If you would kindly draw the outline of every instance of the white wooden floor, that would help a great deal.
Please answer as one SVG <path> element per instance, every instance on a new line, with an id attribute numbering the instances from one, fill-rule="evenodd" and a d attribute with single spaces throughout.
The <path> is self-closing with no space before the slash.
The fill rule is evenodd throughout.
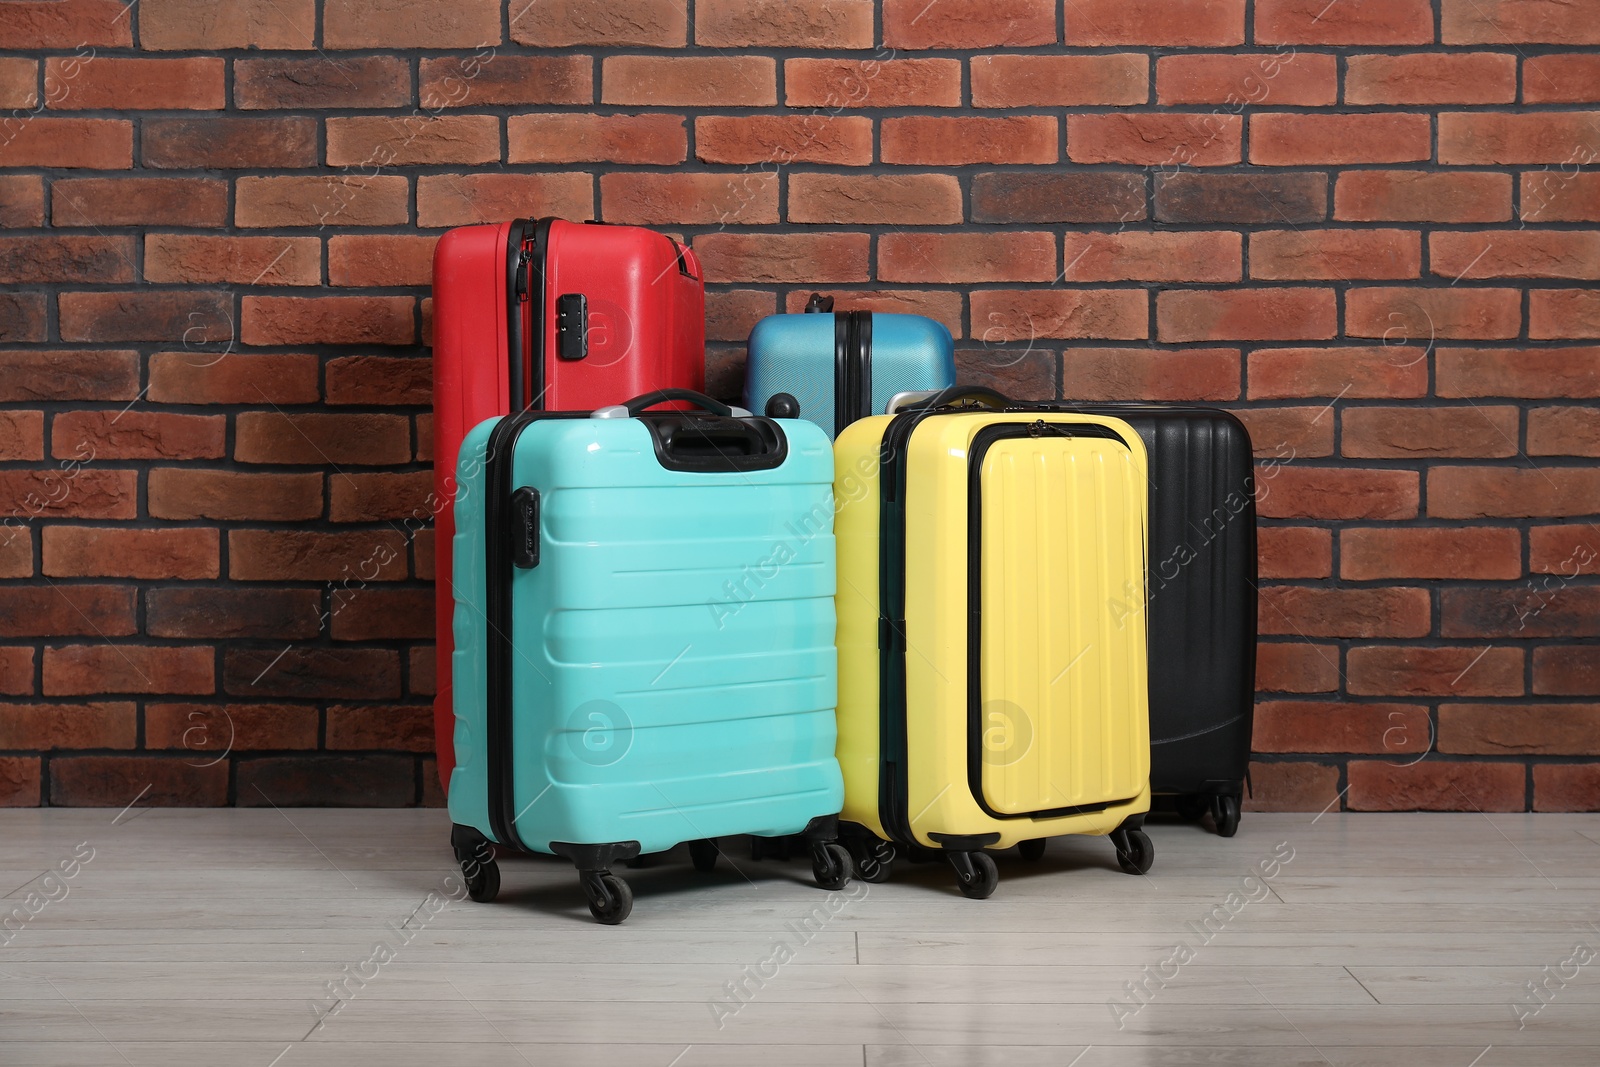
<path id="1" fill-rule="evenodd" d="M 1600 1062 L 1600 956 L 1582 964 L 1576 945 L 1600 954 L 1600 815 L 1247 815 L 1232 841 L 1177 822 L 1152 824 L 1156 867 L 1142 880 L 1119 873 L 1105 839 L 1056 842 L 1040 865 L 1002 855 L 1000 890 L 987 902 L 960 898 L 947 867 L 901 867 L 892 882 L 826 895 L 800 861 L 751 863 L 742 841 L 715 875 L 696 875 L 685 858 L 626 873 L 637 895 L 633 916 L 619 928 L 591 922 L 570 868 L 556 861 L 507 861 L 498 903 L 439 902 L 454 884 L 443 811 L 47 810 L 0 811 L 0 918 L 16 907 L 0 936 L 0 1062 L 8 1067 L 124 1064 L 169 1067 L 475 1067 L 479 1065 L 938 1065 L 1170 1065 L 1482 1067 L 1589 1067 Z M 1547 1005 L 1518 1024 L 1513 1004 L 1537 1007 L 1525 983 L 1545 979 Z M 1266 884 L 1242 881 L 1262 862 L 1293 854 Z M 1149 1003 L 1139 1008 L 1124 987 L 1148 975 Z M 41 877 L 64 860 L 73 877 Z"/>

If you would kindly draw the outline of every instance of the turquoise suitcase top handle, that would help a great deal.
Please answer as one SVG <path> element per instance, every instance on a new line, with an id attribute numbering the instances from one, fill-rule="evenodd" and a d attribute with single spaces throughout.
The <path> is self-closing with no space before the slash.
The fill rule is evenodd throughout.
<path id="1" fill-rule="evenodd" d="M 636 417 L 649 407 L 672 401 L 681 401 L 694 404 L 701 409 L 718 416 L 748 418 L 753 414 L 748 410 L 730 406 L 697 391 L 680 388 L 665 388 L 642 394 L 622 404 L 605 407 L 596 410 L 591 417 L 603 419 Z"/>

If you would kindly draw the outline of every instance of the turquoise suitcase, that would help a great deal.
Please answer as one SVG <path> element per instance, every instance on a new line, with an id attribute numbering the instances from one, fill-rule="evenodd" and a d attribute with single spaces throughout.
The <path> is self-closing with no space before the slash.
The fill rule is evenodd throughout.
<path id="1" fill-rule="evenodd" d="M 835 550 L 832 529 L 832 450 L 826 434 L 808 422 L 754 417 L 687 390 L 665 390 L 592 413 L 524 412 L 483 422 L 467 434 L 459 454 L 454 603 L 454 739 L 457 761 L 447 790 L 454 845 L 473 899 L 492 900 L 500 886 L 494 848 L 562 855 L 574 862 L 596 919 L 620 923 L 631 909 L 632 893 L 611 865 L 688 842 L 697 868 L 710 869 L 722 835 L 807 835 L 818 884 L 839 889 L 850 879 L 849 853 L 835 842 L 843 779 L 836 758 Z M 646 412 L 666 400 L 688 400 L 704 410 Z"/>

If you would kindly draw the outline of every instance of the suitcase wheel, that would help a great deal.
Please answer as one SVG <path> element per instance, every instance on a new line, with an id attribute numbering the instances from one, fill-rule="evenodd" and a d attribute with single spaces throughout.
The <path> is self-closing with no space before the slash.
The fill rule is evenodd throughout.
<path id="1" fill-rule="evenodd" d="M 1231 795 L 1216 795 L 1211 802 L 1211 810 L 1218 835 L 1225 838 L 1233 837 L 1237 832 L 1241 816 L 1241 799 Z"/>
<path id="2" fill-rule="evenodd" d="M 1030 839 L 1019 843 L 1018 850 L 1022 859 L 1031 862 L 1038 862 L 1044 857 L 1046 849 L 1046 839 Z"/>
<path id="3" fill-rule="evenodd" d="M 1118 829 L 1111 834 L 1112 841 L 1116 848 L 1119 866 L 1126 873 L 1134 875 L 1145 875 L 1153 864 L 1154 853 L 1153 844 L 1148 836 L 1140 829 L 1122 830 Z"/>
<path id="4" fill-rule="evenodd" d="M 691 860 L 695 869 L 701 872 L 711 872 L 715 868 L 720 850 L 715 840 L 698 840 L 689 842 L 689 849 Z"/>
<path id="5" fill-rule="evenodd" d="M 836 842 L 817 842 L 812 845 L 812 862 L 814 877 L 819 887 L 828 890 L 838 890 L 843 888 L 849 883 L 852 872 L 851 855 L 846 847 Z"/>
<path id="6" fill-rule="evenodd" d="M 998 885 L 999 879 L 997 866 L 992 856 L 982 851 L 969 852 L 949 852 L 948 857 L 956 871 L 960 890 L 964 896 L 973 899 L 985 899 L 992 895 Z"/>
<path id="7" fill-rule="evenodd" d="M 857 838 L 850 840 L 847 846 L 850 853 L 855 877 L 869 883 L 876 884 L 884 882 L 889 878 L 896 853 L 893 845 L 884 841 Z"/>
<path id="8" fill-rule="evenodd" d="M 1209 807 L 1208 800 L 1204 795 L 1184 794 L 1176 797 L 1176 809 L 1179 817 L 1188 822 L 1198 822 L 1203 818 Z"/>
<path id="9" fill-rule="evenodd" d="M 470 899 L 476 902 L 489 903 L 497 897 L 500 887 L 500 873 L 493 855 L 493 847 L 488 840 L 476 831 L 468 827 L 453 827 L 452 838 L 453 851 L 460 866 Z"/>
<path id="10" fill-rule="evenodd" d="M 581 883 L 588 898 L 591 913 L 598 922 L 608 925 L 620 924 L 629 916 L 634 901 L 630 887 L 622 878 L 609 872 L 599 872 L 585 871 L 580 874 Z"/>

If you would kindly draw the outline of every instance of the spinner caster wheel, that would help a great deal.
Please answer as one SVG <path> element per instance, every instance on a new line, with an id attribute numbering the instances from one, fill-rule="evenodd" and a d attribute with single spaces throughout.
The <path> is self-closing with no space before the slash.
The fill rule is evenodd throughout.
<path id="1" fill-rule="evenodd" d="M 985 899 L 992 895 L 998 885 L 999 879 L 997 866 L 992 856 L 984 851 L 951 853 L 950 858 L 958 876 L 958 885 L 963 895 L 972 899 Z"/>
<path id="2" fill-rule="evenodd" d="M 1113 842 L 1116 847 L 1119 866 L 1126 873 L 1134 875 L 1145 875 L 1153 864 L 1154 853 L 1153 844 L 1148 836 L 1141 829 L 1114 832 L 1112 836 Z"/>
<path id="3" fill-rule="evenodd" d="M 849 883 L 852 872 L 852 865 L 850 853 L 846 847 L 836 842 L 826 842 L 813 845 L 812 852 L 812 863 L 814 876 L 818 886 L 826 890 L 838 890 L 843 888 Z"/>
<path id="4" fill-rule="evenodd" d="M 589 901 L 589 906 L 592 916 L 600 923 L 608 925 L 620 924 L 630 915 L 633 904 L 633 894 L 627 883 L 621 878 L 609 872 L 583 872 L 582 884 Z"/>
<path id="5" fill-rule="evenodd" d="M 848 846 L 851 856 L 855 876 L 863 881 L 874 884 L 885 882 L 890 876 L 895 855 L 894 846 L 887 842 L 869 839 L 853 839 Z"/>
<path id="6" fill-rule="evenodd" d="M 1241 802 L 1239 797 L 1230 795 L 1218 795 L 1212 799 L 1211 810 L 1218 835 L 1225 838 L 1232 838 L 1238 830 L 1241 817 Z"/>
<path id="7" fill-rule="evenodd" d="M 480 834 L 467 828 L 457 827 L 452 835 L 453 851 L 462 872 L 469 898 L 476 902 L 489 903 L 497 897 L 501 884 L 500 873 L 490 842 Z"/>

